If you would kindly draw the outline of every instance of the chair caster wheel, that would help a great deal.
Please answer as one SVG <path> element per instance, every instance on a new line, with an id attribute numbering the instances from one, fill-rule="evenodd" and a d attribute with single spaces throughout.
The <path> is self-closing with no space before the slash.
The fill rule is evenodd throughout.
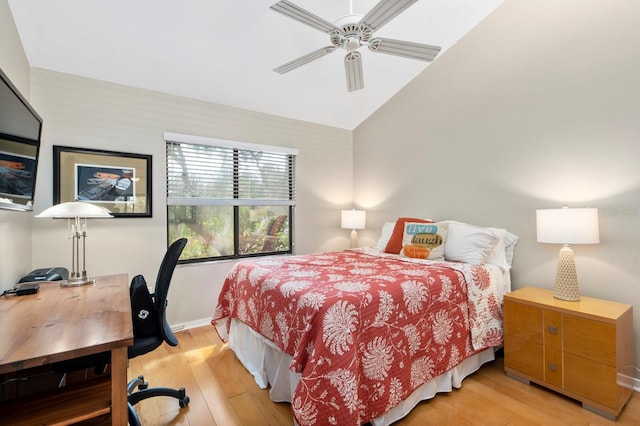
<path id="1" fill-rule="evenodd" d="M 144 376 L 141 375 L 134 379 L 133 379 L 127 383 L 127 389 L 128 395 L 130 395 L 136 391 L 139 390 L 143 390 L 148 388 L 149 384 L 144 380 Z"/>
<path id="2" fill-rule="evenodd" d="M 189 404 L 190 400 L 189 396 L 186 395 L 186 392 L 184 387 L 183 387 L 178 390 L 180 395 L 179 400 L 179 404 L 180 408 L 184 408 Z"/>
<path id="3" fill-rule="evenodd" d="M 183 397 L 185 398 L 179 400 L 179 404 L 180 408 L 184 408 L 189 404 L 190 400 L 191 399 L 187 396 Z"/>

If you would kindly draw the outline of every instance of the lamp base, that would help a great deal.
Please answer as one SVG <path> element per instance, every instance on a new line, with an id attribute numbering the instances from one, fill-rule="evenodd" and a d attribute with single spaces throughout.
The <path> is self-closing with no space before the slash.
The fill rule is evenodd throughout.
<path id="1" fill-rule="evenodd" d="M 565 246 L 559 250 L 558 262 L 554 292 L 554 296 L 555 298 L 567 301 L 579 301 L 580 297 L 573 251 L 569 246 Z"/>
<path id="2" fill-rule="evenodd" d="M 350 248 L 357 248 L 358 246 L 358 241 L 357 232 L 354 228 L 351 232 L 350 237 Z"/>
<path id="3" fill-rule="evenodd" d="M 89 278 L 86 276 L 80 276 L 82 277 L 71 278 L 61 281 L 60 286 L 63 287 L 74 287 L 87 285 L 91 285 L 95 284 L 95 279 L 93 278 Z"/>

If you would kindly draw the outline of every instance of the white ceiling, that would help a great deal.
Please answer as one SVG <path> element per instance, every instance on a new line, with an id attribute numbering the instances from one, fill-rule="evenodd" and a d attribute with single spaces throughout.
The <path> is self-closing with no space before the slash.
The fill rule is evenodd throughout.
<path id="1" fill-rule="evenodd" d="M 428 63 L 374 52 L 362 47 L 365 89 L 347 93 L 343 63 L 344 51 L 339 50 L 283 75 L 272 72 L 273 68 L 329 44 L 328 35 L 268 9 L 277 0 L 8 0 L 29 62 L 32 66 L 210 102 L 352 130 L 427 67 Z M 440 55 L 497 7 L 503 0 L 420 0 L 376 32 L 377 36 L 442 46 Z M 350 0 L 291 0 L 295 4 L 331 22 L 349 13 Z M 351 0 L 354 14 L 365 15 L 379 0 Z"/>

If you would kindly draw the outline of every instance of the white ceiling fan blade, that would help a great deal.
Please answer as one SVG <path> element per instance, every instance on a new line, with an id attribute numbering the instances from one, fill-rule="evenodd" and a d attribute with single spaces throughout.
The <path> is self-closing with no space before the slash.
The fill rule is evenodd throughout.
<path id="1" fill-rule="evenodd" d="M 384 38 L 376 38 L 370 42 L 369 47 L 371 51 L 425 61 L 433 61 L 440 51 L 441 47 L 405 41 L 396 40 Z"/>
<path id="2" fill-rule="evenodd" d="M 382 0 L 359 21 L 365 24 L 373 30 L 377 30 L 417 1 L 418 0 Z"/>
<path id="3" fill-rule="evenodd" d="M 337 48 L 334 46 L 328 46 L 319 49 L 280 66 L 274 69 L 275 72 L 282 74 L 286 73 L 296 68 L 308 63 L 334 51 Z"/>
<path id="4" fill-rule="evenodd" d="M 345 65 L 346 76 L 347 84 L 347 88 L 349 92 L 350 92 L 362 89 L 364 86 L 361 56 L 359 52 L 354 51 L 347 54 L 344 59 Z"/>
<path id="5" fill-rule="evenodd" d="M 340 29 L 330 22 L 325 20 L 286 0 L 282 0 L 272 5 L 270 8 L 275 11 L 326 33 Z"/>

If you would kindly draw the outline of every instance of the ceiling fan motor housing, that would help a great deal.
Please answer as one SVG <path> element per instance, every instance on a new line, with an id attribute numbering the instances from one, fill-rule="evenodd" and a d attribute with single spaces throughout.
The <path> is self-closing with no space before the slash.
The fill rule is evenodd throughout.
<path id="1" fill-rule="evenodd" d="M 329 34 L 331 42 L 334 46 L 343 48 L 350 52 L 369 42 L 373 34 L 373 30 L 365 24 L 361 23 L 348 23 L 339 28 L 340 30 L 333 31 Z"/>

